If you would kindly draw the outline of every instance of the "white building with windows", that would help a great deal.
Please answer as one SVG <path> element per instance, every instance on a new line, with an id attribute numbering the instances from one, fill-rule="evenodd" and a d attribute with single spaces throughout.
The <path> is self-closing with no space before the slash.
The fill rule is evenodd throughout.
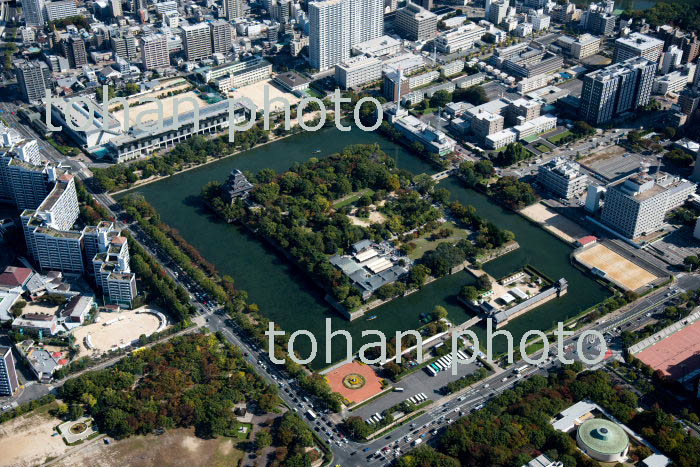
<path id="1" fill-rule="evenodd" d="M 373 56 L 357 56 L 348 59 L 335 66 L 335 78 L 341 88 L 344 89 L 359 87 L 365 84 L 380 80 L 382 76 L 382 61 Z"/>
<path id="2" fill-rule="evenodd" d="M 690 195 L 695 193 L 697 185 L 692 182 L 665 174 L 652 177 L 645 173 L 641 173 L 607 189 L 601 216 L 601 221 L 626 237 L 632 239 L 655 232 L 662 227 L 666 213 L 684 204 Z"/>
<path id="3" fill-rule="evenodd" d="M 581 172 L 579 164 L 562 157 L 557 157 L 539 167 L 538 177 L 538 181 L 543 188 L 561 198 L 569 199 L 586 191 L 587 187 L 587 176 Z"/>

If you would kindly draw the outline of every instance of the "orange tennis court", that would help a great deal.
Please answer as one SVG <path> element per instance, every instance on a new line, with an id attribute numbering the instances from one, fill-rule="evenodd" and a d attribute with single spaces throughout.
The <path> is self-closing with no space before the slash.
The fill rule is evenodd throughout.
<path id="1" fill-rule="evenodd" d="M 677 380 L 689 375 L 700 368 L 700 320 L 671 335 L 637 354 L 636 357 L 656 370 L 661 370 L 663 374 Z"/>
<path id="2" fill-rule="evenodd" d="M 348 401 L 354 403 L 360 403 L 371 398 L 382 391 L 381 379 L 370 366 L 361 363 L 356 361 L 353 361 L 331 371 L 325 375 L 332 391 L 339 393 Z"/>

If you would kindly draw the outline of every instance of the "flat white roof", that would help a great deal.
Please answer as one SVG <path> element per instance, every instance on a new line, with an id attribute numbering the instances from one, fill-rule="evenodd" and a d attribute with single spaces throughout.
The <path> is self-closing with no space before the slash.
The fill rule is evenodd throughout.
<path id="1" fill-rule="evenodd" d="M 370 248 L 368 249 L 363 251 L 355 255 L 356 260 L 361 263 L 366 261 L 378 255 L 378 253 L 374 248 Z"/>

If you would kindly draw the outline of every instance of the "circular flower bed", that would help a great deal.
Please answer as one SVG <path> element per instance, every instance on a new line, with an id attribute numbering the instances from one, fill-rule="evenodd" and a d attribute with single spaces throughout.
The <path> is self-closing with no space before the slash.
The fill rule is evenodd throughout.
<path id="1" fill-rule="evenodd" d="M 351 389 L 358 389 L 362 387 L 366 384 L 366 379 L 361 375 L 354 373 L 346 375 L 343 379 L 343 384 L 346 388 Z"/>
<path id="2" fill-rule="evenodd" d="M 82 423 L 77 423 L 71 426 L 69 431 L 73 434 L 79 434 L 87 430 L 88 427 L 86 423 L 80 422 Z"/>

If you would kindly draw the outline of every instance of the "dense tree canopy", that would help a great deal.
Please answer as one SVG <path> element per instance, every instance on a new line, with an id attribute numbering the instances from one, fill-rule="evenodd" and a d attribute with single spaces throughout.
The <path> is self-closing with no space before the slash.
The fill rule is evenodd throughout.
<path id="1" fill-rule="evenodd" d="M 237 402 L 258 400 L 271 395 L 279 403 L 275 388 L 270 386 L 246 363 L 240 350 L 213 335 L 194 334 L 175 338 L 170 341 L 143 350 L 126 358 L 111 368 L 87 373 L 67 381 L 61 389 L 61 397 L 68 405 L 77 404 L 94 417 L 102 431 L 119 439 L 134 434 L 145 434 L 160 428 L 185 427 L 194 426 L 198 435 L 205 438 L 236 433 L 237 426 L 231 410 Z"/>

